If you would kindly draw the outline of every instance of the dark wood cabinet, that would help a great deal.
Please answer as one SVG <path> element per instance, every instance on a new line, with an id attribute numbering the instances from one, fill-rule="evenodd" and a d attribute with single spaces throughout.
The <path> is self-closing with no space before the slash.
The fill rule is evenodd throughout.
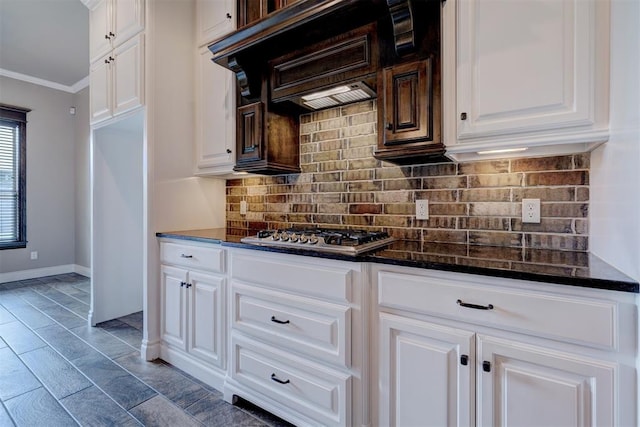
<path id="1" fill-rule="evenodd" d="M 258 161 L 262 159 L 263 135 L 263 102 L 258 102 L 237 108 L 236 134 L 237 136 L 237 163 L 244 163 Z"/>
<path id="2" fill-rule="evenodd" d="M 265 17 L 271 13 L 281 9 L 289 5 L 294 3 L 299 0 L 238 0 L 238 28 L 241 28 L 251 24 Z"/>
<path id="3" fill-rule="evenodd" d="M 433 57 L 422 60 L 397 65 L 383 69 L 380 73 L 378 81 L 378 145 L 375 154 L 376 158 L 397 163 L 415 163 L 421 158 L 426 160 L 436 156 L 443 156 L 445 148 L 441 141 L 440 118 L 440 100 L 439 81 Z"/>
<path id="4" fill-rule="evenodd" d="M 300 173 L 298 136 L 299 128 L 297 117 L 288 112 L 284 113 L 278 112 L 262 102 L 256 102 L 238 107 L 237 112 L 236 136 L 237 142 L 237 159 L 234 171 L 258 173 L 263 174 L 275 174 Z"/>

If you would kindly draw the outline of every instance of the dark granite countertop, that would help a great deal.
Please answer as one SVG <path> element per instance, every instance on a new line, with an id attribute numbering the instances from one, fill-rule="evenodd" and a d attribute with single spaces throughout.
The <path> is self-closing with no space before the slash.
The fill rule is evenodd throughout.
<path id="1" fill-rule="evenodd" d="M 556 284 L 638 293 L 640 288 L 639 283 L 616 269 L 593 254 L 582 252 L 550 250 L 530 250 L 524 251 L 520 248 L 482 247 L 463 244 L 433 244 L 410 241 L 397 241 L 387 248 L 357 257 L 346 255 L 316 252 L 302 249 L 290 249 L 259 246 L 241 243 L 242 234 L 228 234 L 226 228 L 178 231 L 156 233 L 158 237 L 213 243 L 219 243 L 225 246 L 248 248 L 256 250 L 309 256 L 357 262 L 369 262 L 481 275 L 533 281 Z"/>

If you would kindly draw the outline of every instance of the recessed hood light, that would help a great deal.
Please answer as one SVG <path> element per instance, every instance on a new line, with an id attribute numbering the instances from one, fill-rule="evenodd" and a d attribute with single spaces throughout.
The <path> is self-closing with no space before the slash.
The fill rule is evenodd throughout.
<path id="1" fill-rule="evenodd" d="M 358 82 L 347 85 L 342 85 L 316 92 L 300 96 L 298 99 L 293 100 L 310 109 L 316 110 L 335 106 L 368 99 L 375 98 L 377 94 L 368 86 L 362 82 Z"/>
<path id="2" fill-rule="evenodd" d="M 478 151 L 477 154 L 482 155 L 494 154 L 498 154 L 509 153 L 526 151 L 528 149 L 527 147 L 523 147 L 523 148 L 500 149 L 483 151 Z"/>

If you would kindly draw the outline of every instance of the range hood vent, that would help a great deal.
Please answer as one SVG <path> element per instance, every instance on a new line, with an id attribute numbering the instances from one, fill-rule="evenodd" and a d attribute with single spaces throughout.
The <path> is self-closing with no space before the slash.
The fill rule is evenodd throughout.
<path id="1" fill-rule="evenodd" d="M 293 101 L 306 108 L 317 110 L 360 101 L 376 97 L 376 93 L 363 82 L 358 82 L 348 85 L 343 85 L 302 96 L 292 99 Z"/>

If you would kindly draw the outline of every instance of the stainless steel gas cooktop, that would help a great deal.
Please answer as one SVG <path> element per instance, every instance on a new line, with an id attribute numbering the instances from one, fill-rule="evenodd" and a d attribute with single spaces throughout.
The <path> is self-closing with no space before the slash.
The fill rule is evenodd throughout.
<path id="1" fill-rule="evenodd" d="M 244 243 L 273 247 L 280 247 L 302 249 L 311 251 L 337 253 L 349 255 L 358 255 L 390 244 L 396 240 L 385 232 L 358 230 L 342 230 L 318 228 L 306 229 L 291 228 L 283 230 L 260 230 L 256 236 L 251 236 L 240 239 Z"/>

